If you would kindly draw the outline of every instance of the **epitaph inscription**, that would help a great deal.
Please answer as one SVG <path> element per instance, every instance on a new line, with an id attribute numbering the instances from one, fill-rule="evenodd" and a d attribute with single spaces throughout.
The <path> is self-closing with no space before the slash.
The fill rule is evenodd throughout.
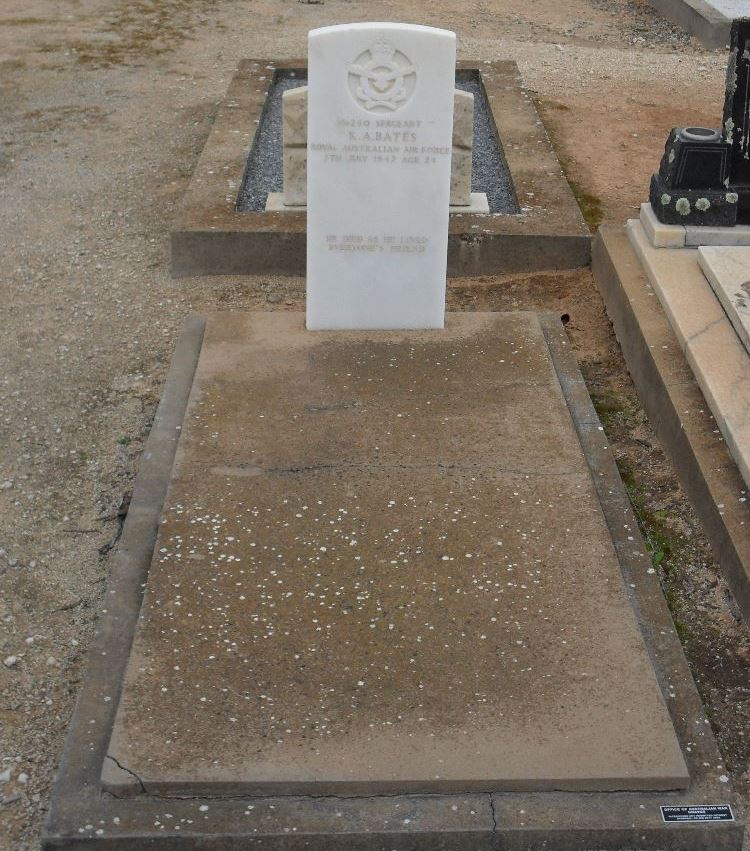
<path id="1" fill-rule="evenodd" d="M 354 24 L 316 29 L 309 35 L 307 326 L 312 329 L 380 328 L 443 328 L 451 165 L 455 61 L 455 35 L 447 31 L 411 25 L 383 24 Z"/>

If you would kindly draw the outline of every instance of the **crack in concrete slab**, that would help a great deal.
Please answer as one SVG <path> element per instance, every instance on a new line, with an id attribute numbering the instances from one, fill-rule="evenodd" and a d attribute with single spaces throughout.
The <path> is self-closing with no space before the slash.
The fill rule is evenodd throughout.
<path id="1" fill-rule="evenodd" d="M 136 773 L 120 763 L 117 759 L 109 754 L 105 757 L 113 762 L 114 762 L 116 766 L 133 777 L 139 784 L 141 793 L 148 795 L 150 794 L 142 780 Z M 118 797 L 115 794 L 114 797 Z"/>

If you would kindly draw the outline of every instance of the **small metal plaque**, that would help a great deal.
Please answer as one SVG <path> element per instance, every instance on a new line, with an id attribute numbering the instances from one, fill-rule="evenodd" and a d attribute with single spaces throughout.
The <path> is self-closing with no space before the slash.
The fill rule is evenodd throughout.
<path id="1" fill-rule="evenodd" d="M 701 805 L 679 806 L 660 806 L 663 821 L 667 823 L 674 822 L 682 822 L 735 821 L 730 805 Z"/>

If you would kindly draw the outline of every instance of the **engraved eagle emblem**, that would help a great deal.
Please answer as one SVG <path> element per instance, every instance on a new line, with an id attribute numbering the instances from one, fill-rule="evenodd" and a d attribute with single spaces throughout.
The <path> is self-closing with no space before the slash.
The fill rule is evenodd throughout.
<path id="1" fill-rule="evenodd" d="M 348 67 L 350 90 L 357 101 L 368 110 L 378 112 L 395 111 L 407 101 L 413 92 L 416 81 L 416 69 L 405 55 L 389 44 L 381 42 L 362 53 Z"/>

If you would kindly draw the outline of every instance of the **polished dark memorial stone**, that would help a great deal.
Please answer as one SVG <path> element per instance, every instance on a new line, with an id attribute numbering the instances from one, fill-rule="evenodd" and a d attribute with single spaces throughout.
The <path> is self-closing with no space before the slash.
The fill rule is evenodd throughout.
<path id="1" fill-rule="evenodd" d="M 727 72 L 726 90 L 723 116 L 724 120 L 723 131 L 731 146 L 730 161 L 731 184 L 738 197 L 739 210 L 750 210 L 750 18 L 734 20 L 731 31 L 730 54 Z"/>

